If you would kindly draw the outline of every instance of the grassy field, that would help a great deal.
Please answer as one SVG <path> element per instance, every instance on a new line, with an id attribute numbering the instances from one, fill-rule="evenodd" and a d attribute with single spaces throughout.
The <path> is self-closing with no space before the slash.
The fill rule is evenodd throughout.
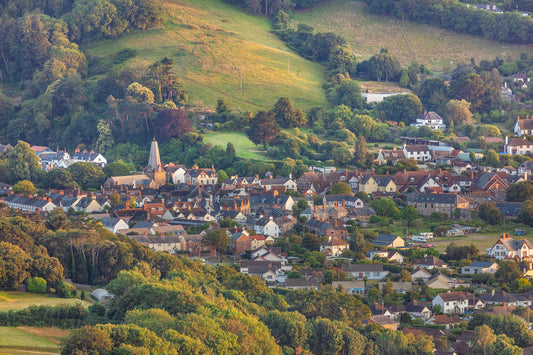
<path id="1" fill-rule="evenodd" d="M 122 65 L 141 72 L 149 65 L 166 56 L 173 58 L 176 62 L 177 71 L 192 102 L 200 109 L 213 109 L 217 99 L 224 96 L 234 109 L 248 110 L 269 109 L 281 97 L 288 97 L 298 106 L 304 109 L 327 104 L 321 85 L 325 80 L 323 68 L 318 64 L 305 60 L 290 50 L 276 36 L 271 33 L 269 20 L 248 15 L 239 8 L 228 5 L 219 0 L 163 0 L 167 16 L 162 26 L 145 32 L 126 35 L 117 40 L 98 42 L 84 49 L 88 55 L 111 63 L 113 55 L 123 49 L 130 48 L 137 50 L 138 55 Z"/>
<path id="2" fill-rule="evenodd" d="M 359 2 L 351 0 L 334 0 L 323 4 L 309 11 L 299 12 L 294 15 L 293 23 L 303 23 L 313 26 L 317 31 L 326 32 L 334 32 L 346 38 L 358 59 L 366 59 L 375 54 L 382 48 L 386 48 L 404 65 L 414 62 L 424 64 L 433 71 L 445 71 L 450 69 L 460 62 L 469 62 L 472 57 L 478 62 L 484 59 L 492 60 L 497 57 L 504 59 L 510 57 L 517 59 L 522 52 L 527 53 L 531 58 L 533 54 L 533 47 L 525 45 L 512 45 L 472 36 L 464 35 L 430 26 L 404 21 L 397 22 L 391 18 L 372 15 L 365 10 L 365 5 Z"/>
<path id="3" fill-rule="evenodd" d="M 205 135 L 204 141 L 213 145 L 218 145 L 225 149 L 228 142 L 233 143 L 236 151 L 237 156 L 248 159 L 261 161 L 272 160 L 260 152 L 261 146 L 257 146 L 249 140 L 245 134 L 241 132 L 212 132 Z"/>
<path id="4" fill-rule="evenodd" d="M 78 299 L 69 299 L 59 298 L 52 295 L 47 295 L 19 292 L 0 292 L 0 312 L 5 311 L 24 309 L 32 305 L 43 305 L 52 306 L 60 304 L 72 304 L 81 303 L 84 305 L 90 305 L 89 302 Z"/>
<path id="5" fill-rule="evenodd" d="M 70 331 L 57 328 L 16 327 L 0 327 L 0 354 L 56 354 L 60 353 L 60 343 L 62 339 L 68 335 Z"/>

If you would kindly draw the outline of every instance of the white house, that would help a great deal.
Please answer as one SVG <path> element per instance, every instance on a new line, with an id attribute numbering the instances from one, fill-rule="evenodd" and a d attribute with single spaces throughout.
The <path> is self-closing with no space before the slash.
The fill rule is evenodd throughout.
<path id="1" fill-rule="evenodd" d="M 468 297 L 462 292 L 449 292 L 438 294 L 432 301 L 432 307 L 440 306 L 442 312 L 446 314 L 460 313 L 464 313 L 468 308 Z"/>
<path id="2" fill-rule="evenodd" d="M 9 208 L 17 209 L 21 211 L 36 212 L 44 211 L 49 212 L 58 207 L 53 203 L 51 198 L 38 198 L 40 197 L 32 198 L 14 195 L 9 195 L 3 200 Z"/>
<path id="3" fill-rule="evenodd" d="M 369 280 L 380 280 L 388 275 L 389 271 L 383 269 L 383 264 L 342 264 L 341 267 L 345 272 L 356 279 L 361 280 L 365 278 Z"/>
<path id="4" fill-rule="evenodd" d="M 336 290 L 341 288 L 344 290 L 348 293 L 354 295 L 364 295 L 365 287 L 365 282 L 363 281 L 334 281 L 333 280 L 332 285 Z"/>
<path id="5" fill-rule="evenodd" d="M 513 129 L 514 135 L 520 137 L 526 135 L 533 135 L 533 117 L 532 119 L 526 118 L 528 119 L 521 119 L 518 117 Z"/>
<path id="6" fill-rule="evenodd" d="M 404 154 L 407 159 L 413 159 L 419 161 L 429 161 L 432 159 L 432 155 L 431 151 L 428 147 L 427 145 L 404 145 L 403 150 Z"/>
<path id="7" fill-rule="evenodd" d="M 279 226 L 274 222 L 272 215 L 268 218 L 270 219 L 262 218 L 254 224 L 254 230 L 257 234 L 271 236 L 275 238 L 279 238 L 280 230 Z"/>
<path id="8" fill-rule="evenodd" d="M 182 165 L 175 165 L 168 168 L 168 172 L 170 176 L 170 181 L 175 185 L 183 183 L 186 183 L 186 175 L 187 169 Z"/>
<path id="9" fill-rule="evenodd" d="M 438 129 L 445 130 L 446 126 L 443 121 L 442 117 L 436 113 L 432 111 L 429 112 L 425 112 L 424 114 L 417 118 L 415 122 L 410 124 L 412 125 L 410 126 L 419 127 L 425 126 L 429 127 L 434 130 L 434 129 Z"/>
<path id="10" fill-rule="evenodd" d="M 107 165 L 107 159 L 100 154 L 93 151 L 89 152 L 85 151 L 81 152 L 77 149 L 74 154 L 73 156 L 72 154 L 72 160 L 74 163 L 79 162 L 85 162 L 100 166 L 102 168 Z"/>
<path id="11" fill-rule="evenodd" d="M 512 138 L 511 140 L 507 137 L 505 138 L 504 153 L 512 155 L 524 155 L 528 153 L 533 153 L 533 142 L 522 138 Z"/>
<path id="12" fill-rule="evenodd" d="M 113 233 L 117 234 L 119 230 L 124 229 L 128 229 L 129 227 L 127 223 L 123 220 L 120 218 L 109 217 L 105 217 L 100 221 L 104 227 Z"/>
<path id="13" fill-rule="evenodd" d="M 487 255 L 488 255 L 498 260 L 508 259 L 512 259 L 521 260 L 526 257 L 533 257 L 533 244 L 529 241 L 525 239 L 515 240 L 510 237 L 508 233 L 504 233 L 500 239 L 492 247 L 487 249 Z"/>
<path id="14" fill-rule="evenodd" d="M 333 256 L 340 256 L 343 252 L 344 250 L 349 249 L 349 243 L 337 237 L 333 236 L 329 236 L 328 241 L 325 242 L 321 244 L 320 249 L 321 252 L 326 252 L 328 255 Z"/>

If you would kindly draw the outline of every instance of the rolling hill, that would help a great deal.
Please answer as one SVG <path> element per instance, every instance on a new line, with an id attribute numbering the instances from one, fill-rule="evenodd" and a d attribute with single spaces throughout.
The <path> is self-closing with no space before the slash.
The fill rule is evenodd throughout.
<path id="1" fill-rule="evenodd" d="M 281 97 L 288 97 L 298 106 L 306 110 L 319 105 L 328 105 L 321 86 L 325 79 L 323 69 L 319 64 L 303 59 L 289 49 L 271 32 L 269 20 L 248 15 L 242 9 L 228 5 L 220 0 L 163 0 L 165 16 L 162 26 L 143 32 L 128 34 L 116 40 L 96 42 L 83 50 L 90 56 L 110 61 L 114 54 L 126 48 L 136 49 L 138 55 L 123 65 L 135 70 L 139 70 L 166 56 L 174 58 L 178 68 L 178 74 L 193 104 L 200 108 L 213 108 L 218 98 L 225 97 L 234 109 L 249 110 L 269 109 Z"/>
<path id="2" fill-rule="evenodd" d="M 483 38 L 460 34 L 435 27 L 415 23 L 407 21 L 397 21 L 391 18 L 373 15 L 366 11 L 363 3 L 352 0 L 334 0 L 322 4 L 311 10 L 295 13 L 292 20 L 293 24 L 302 23 L 312 26 L 319 32 L 333 32 L 346 38 L 353 50 L 358 60 L 365 59 L 380 52 L 380 48 L 387 48 L 405 67 L 412 62 L 424 64 L 430 69 L 438 72 L 447 71 L 455 67 L 456 63 L 469 63 L 472 57 L 478 63 L 483 59 L 492 60 L 498 57 L 502 59 L 510 58 L 517 59 L 522 52 L 527 53 L 529 58 L 533 58 L 533 45 L 514 45 L 488 40 Z"/>

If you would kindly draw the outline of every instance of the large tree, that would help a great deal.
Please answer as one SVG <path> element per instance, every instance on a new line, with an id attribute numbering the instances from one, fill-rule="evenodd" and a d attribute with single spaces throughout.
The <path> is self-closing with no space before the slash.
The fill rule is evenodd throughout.
<path id="1" fill-rule="evenodd" d="M 500 209 L 498 209 L 495 202 L 485 202 L 480 205 L 478 213 L 479 218 L 489 224 L 493 225 L 500 224 L 502 220 L 502 215 Z"/>
<path id="2" fill-rule="evenodd" d="M 169 110 L 164 110 L 158 113 L 154 126 L 154 130 L 157 137 L 166 141 L 173 137 L 182 138 L 187 133 L 192 131 L 192 123 L 186 111 L 182 109 L 167 109 Z"/>
<path id="3" fill-rule="evenodd" d="M 280 130 L 279 126 L 276 122 L 275 116 L 273 112 L 259 111 L 251 120 L 249 129 L 247 130 L 247 134 L 249 138 L 253 143 L 258 144 L 262 144 L 265 149 L 268 144 L 277 136 Z"/>
<path id="4" fill-rule="evenodd" d="M 406 125 L 412 122 L 423 113 L 423 107 L 419 98 L 415 95 L 410 93 L 411 94 L 389 96 L 380 103 L 376 105 L 376 110 L 384 120 L 399 122 L 404 122 Z"/>
<path id="5" fill-rule="evenodd" d="M 0 289 L 5 290 L 16 290 L 19 285 L 27 278 L 30 276 L 30 270 L 32 259 L 19 247 L 7 242 L 0 242 Z"/>
<path id="6" fill-rule="evenodd" d="M 98 166 L 90 163 L 82 162 L 78 162 L 68 167 L 68 169 L 71 174 L 73 179 L 84 189 L 98 189 L 104 181 L 105 175 L 102 169 Z"/>
<path id="7" fill-rule="evenodd" d="M 43 172 L 40 167 L 39 163 L 39 159 L 28 143 L 22 141 L 18 141 L 14 148 L 7 153 L 7 159 L 6 166 L 9 173 L 10 182 L 14 183 L 21 180 L 25 180 L 36 181 L 42 176 Z"/>

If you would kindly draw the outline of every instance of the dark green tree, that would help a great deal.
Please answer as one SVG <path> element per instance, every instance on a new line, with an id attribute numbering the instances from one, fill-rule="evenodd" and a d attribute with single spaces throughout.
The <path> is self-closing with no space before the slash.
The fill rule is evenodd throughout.
<path id="1" fill-rule="evenodd" d="M 249 129 L 247 131 L 247 135 L 252 142 L 256 144 L 262 144 L 266 150 L 267 145 L 277 136 L 280 130 L 273 112 L 259 111 L 251 120 Z"/>
<path id="2" fill-rule="evenodd" d="M 43 174 L 39 164 L 39 159 L 28 143 L 22 141 L 18 141 L 14 148 L 9 151 L 6 155 L 7 159 L 6 163 L 6 167 L 9 173 L 10 182 L 15 183 L 21 180 L 38 181 Z"/>

